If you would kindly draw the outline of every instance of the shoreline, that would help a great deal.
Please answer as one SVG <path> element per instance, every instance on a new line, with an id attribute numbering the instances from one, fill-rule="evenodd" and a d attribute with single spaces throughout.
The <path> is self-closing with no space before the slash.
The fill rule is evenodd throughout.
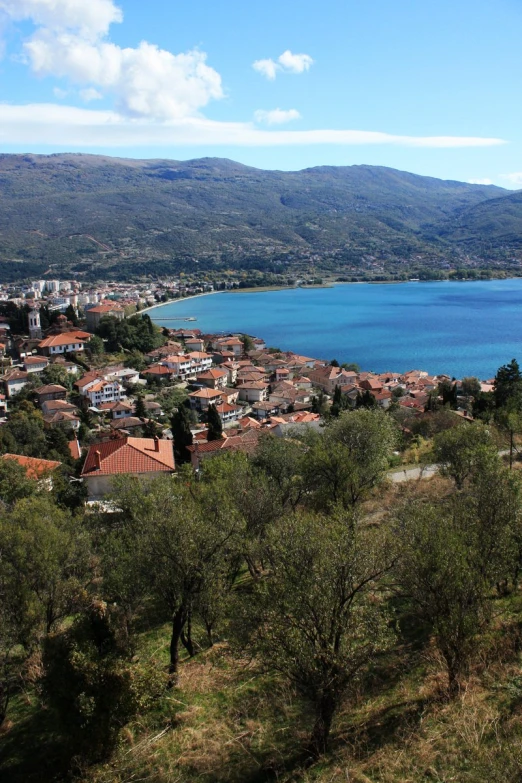
<path id="1" fill-rule="evenodd" d="M 178 303 L 201 297 L 206 296 L 222 293 L 228 293 L 225 291 L 210 291 L 205 293 L 195 294 L 190 296 L 177 298 L 178 299 L 171 299 L 165 302 L 158 303 L 136 311 L 136 316 L 164 306 Z"/>

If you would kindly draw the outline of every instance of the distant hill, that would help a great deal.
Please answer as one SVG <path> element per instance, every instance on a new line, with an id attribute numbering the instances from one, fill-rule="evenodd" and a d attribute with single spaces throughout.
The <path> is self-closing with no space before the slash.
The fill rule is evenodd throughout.
<path id="1" fill-rule="evenodd" d="M 374 166 L 318 167 L 296 172 L 263 171 L 224 159 L 205 158 L 186 162 L 124 159 L 78 154 L 45 155 L 0 155 L 0 278 L 7 279 L 46 273 L 66 273 L 93 278 L 144 273 L 161 274 L 198 268 L 288 270 L 312 263 L 320 269 L 399 268 L 413 259 L 435 267 L 468 252 L 498 259 L 504 256 L 491 246 L 500 241 L 508 257 L 513 248 L 522 248 L 522 195 L 495 187 L 440 180 Z"/>

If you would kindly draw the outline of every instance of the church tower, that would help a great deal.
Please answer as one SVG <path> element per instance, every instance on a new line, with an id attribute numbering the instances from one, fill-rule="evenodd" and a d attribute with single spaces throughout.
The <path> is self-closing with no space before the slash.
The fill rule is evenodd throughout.
<path id="1" fill-rule="evenodd" d="M 42 334 L 39 309 L 33 308 L 29 313 L 29 333 L 31 339 L 42 339 Z"/>

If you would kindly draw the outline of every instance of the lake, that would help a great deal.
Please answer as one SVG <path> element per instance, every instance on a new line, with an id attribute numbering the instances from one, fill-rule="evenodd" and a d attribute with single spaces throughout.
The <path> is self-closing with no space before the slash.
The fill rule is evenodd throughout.
<path id="1" fill-rule="evenodd" d="M 522 361 L 522 279 L 469 282 L 425 282 L 384 285 L 366 284 L 341 284 L 330 288 L 300 289 L 247 293 L 222 293 L 171 302 L 151 310 L 149 314 L 159 325 L 171 328 L 198 328 L 207 333 L 222 332 L 243 332 L 263 338 L 268 345 L 313 357 L 358 363 L 362 369 L 382 372 L 390 370 L 403 372 L 413 368 L 426 370 L 432 374 L 445 373 L 458 377 L 474 375 L 486 380 L 494 375 L 499 366 L 515 357 Z M 173 319 L 190 316 L 198 319 L 193 324 Z"/>

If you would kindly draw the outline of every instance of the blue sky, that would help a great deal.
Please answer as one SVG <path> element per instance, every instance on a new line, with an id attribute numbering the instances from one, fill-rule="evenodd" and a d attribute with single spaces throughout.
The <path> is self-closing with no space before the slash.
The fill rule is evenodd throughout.
<path id="1" fill-rule="evenodd" d="M 439 0 L 438 4 L 415 0 L 266 0 L 262 3 L 231 0 L 0 0 L 0 152 L 82 151 L 130 157 L 185 159 L 206 156 L 228 157 L 261 168 L 297 169 L 317 165 L 379 164 L 441 178 L 492 183 L 511 188 L 522 188 L 522 49 L 522 5 L 519 0 Z"/>

